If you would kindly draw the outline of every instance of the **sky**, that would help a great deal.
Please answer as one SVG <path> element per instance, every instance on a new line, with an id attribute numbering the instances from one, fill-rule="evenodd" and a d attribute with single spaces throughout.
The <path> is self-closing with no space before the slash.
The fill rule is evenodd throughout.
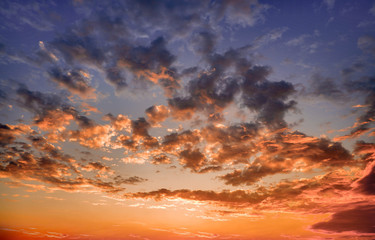
<path id="1" fill-rule="evenodd" d="M 375 1 L 327 0 L 298 1 L 234 0 L 154 0 L 95 1 L 85 0 L 61 1 L 29 1 L 1 0 L 0 5 L 0 176 L 0 238 L 8 240 L 34 239 L 185 240 L 196 239 L 245 240 L 300 239 L 304 240 L 353 239 L 375 239 Z"/>

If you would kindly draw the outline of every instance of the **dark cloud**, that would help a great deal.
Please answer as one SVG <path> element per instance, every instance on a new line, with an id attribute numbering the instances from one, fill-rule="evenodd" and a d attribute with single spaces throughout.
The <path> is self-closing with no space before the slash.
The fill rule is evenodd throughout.
<path id="1" fill-rule="evenodd" d="M 171 112 L 173 117 L 178 120 L 182 120 L 191 119 L 197 109 L 197 105 L 195 100 L 190 97 L 185 97 L 187 98 L 181 97 L 176 97 L 172 99 L 168 99 L 168 105 L 172 112 Z"/>
<path id="2" fill-rule="evenodd" d="M 192 38 L 191 43 L 195 52 L 204 56 L 206 56 L 214 51 L 218 37 L 212 32 L 208 31 L 200 31 L 202 32 L 195 33 Z"/>
<path id="3" fill-rule="evenodd" d="M 81 97 L 88 98 L 95 98 L 95 94 L 94 93 L 95 89 L 89 85 L 88 81 L 89 79 L 89 74 L 84 71 L 80 69 L 75 69 L 66 73 L 65 74 L 62 70 L 56 67 L 52 68 L 49 72 L 50 79 L 58 84 L 63 87 L 68 89 L 69 90 L 73 93 L 80 95 Z"/>
<path id="4" fill-rule="evenodd" d="M 240 124 L 232 125 L 228 127 L 217 127 L 213 125 L 207 126 L 201 130 L 201 134 L 203 138 L 207 143 L 211 144 L 215 144 L 219 143 L 222 145 L 211 155 L 211 160 L 213 164 L 222 164 L 229 163 L 233 164 L 242 163 L 248 163 L 251 156 L 255 154 L 255 147 L 253 139 L 257 137 L 259 133 L 259 126 L 255 124 L 242 123 Z"/>
<path id="5" fill-rule="evenodd" d="M 87 171 L 98 170 L 96 171 L 103 172 L 109 172 L 110 170 L 110 168 L 99 162 L 90 162 L 86 165 L 81 167 L 83 168 L 82 169 L 86 170 Z"/>
<path id="6" fill-rule="evenodd" d="M 354 161 L 353 157 L 348 150 L 343 147 L 340 143 L 332 142 L 327 139 L 310 137 L 298 132 L 288 133 L 278 134 L 269 139 L 262 142 L 255 143 L 256 147 L 253 147 L 252 151 L 246 157 L 253 155 L 258 154 L 248 166 L 241 170 L 236 170 L 220 177 L 227 184 L 236 186 L 241 185 L 252 185 L 264 177 L 282 173 L 291 173 L 293 169 L 298 168 L 298 164 L 303 163 L 302 171 L 308 171 L 314 168 L 332 169 L 339 168 L 343 166 L 351 166 L 360 165 L 360 161 Z"/>
<path id="7" fill-rule="evenodd" d="M 79 113 L 73 106 L 69 104 L 67 99 L 60 95 L 52 94 L 42 93 L 38 91 L 32 91 L 28 89 L 25 85 L 20 85 L 16 93 L 18 97 L 17 103 L 22 107 L 35 114 L 34 120 L 37 124 L 49 119 L 53 119 L 56 113 L 60 113 L 60 117 L 64 115 L 68 115 L 75 119 L 78 124 L 82 127 L 85 127 L 93 125 L 93 121 L 87 117 Z"/>
<path id="8" fill-rule="evenodd" d="M 183 97 L 177 96 L 168 100 L 172 113 L 177 119 L 190 119 L 196 110 L 200 111 L 204 111 L 209 115 L 220 113 L 226 107 L 234 101 L 236 95 L 242 92 L 242 100 L 241 104 L 247 107 L 252 111 L 256 112 L 259 120 L 268 126 L 277 127 L 285 126 L 284 116 L 287 111 L 294 109 L 296 102 L 292 101 L 286 102 L 290 95 L 295 92 L 293 85 L 285 81 L 275 82 L 270 82 L 265 78 L 270 74 L 271 68 L 264 66 L 253 66 L 251 62 L 245 57 L 249 47 L 244 47 L 237 49 L 231 49 L 222 54 L 214 53 L 206 56 L 205 60 L 209 66 L 209 70 L 201 71 L 198 77 L 189 81 L 186 90 L 188 94 Z"/>
<path id="9" fill-rule="evenodd" d="M 323 176 L 286 181 L 252 190 L 223 191 L 219 192 L 204 190 L 169 190 L 165 189 L 149 192 L 128 193 L 125 197 L 161 200 L 179 198 L 238 207 L 260 209 L 287 209 L 310 212 L 326 212 L 333 205 L 324 200 L 332 201 L 344 195 L 358 194 L 362 197 L 374 194 L 374 167 L 367 167 L 363 177 L 355 179 L 339 175 L 343 167 L 362 167 L 374 159 L 368 144 L 358 143 L 354 153 L 364 156 L 355 157 L 339 143 L 323 138 L 312 137 L 299 132 L 291 132 L 285 119 L 287 113 L 296 109 L 298 103 L 292 99 L 296 89 L 292 83 L 285 81 L 270 81 L 272 71 L 271 67 L 256 64 L 252 57 L 255 49 L 282 36 L 286 28 L 275 29 L 257 39 L 251 44 L 235 49 L 221 49 L 220 31 L 232 32 L 232 27 L 252 26 L 261 21 L 267 7 L 254 0 L 244 1 L 227 0 L 207 1 L 143 1 L 97 2 L 84 2 L 80 13 L 87 14 L 87 18 L 78 21 L 59 36 L 36 52 L 33 60 L 42 67 L 48 66 L 48 77 L 64 88 L 83 97 L 93 96 L 95 90 L 90 84 L 86 68 L 102 77 L 118 91 L 127 88 L 138 88 L 145 92 L 149 86 L 157 85 L 165 91 L 166 105 L 153 105 L 145 110 L 145 116 L 131 120 L 128 116 L 107 114 L 102 119 L 108 123 L 102 126 L 80 112 L 66 96 L 32 91 L 22 84 L 17 90 L 17 101 L 20 106 L 34 114 L 34 123 L 42 130 L 62 132 L 59 140 L 78 142 L 87 148 L 107 150 L 121 148 L 129 158 L 153 164 L 168 164 L 176 162 L 189 171 L 200 174 L 229 170 L 217 177 L 228 185 L 237 186 L 246 185 L 253 186 L 266 177 L 281 174 L 305 173 L 315 169 L 331 172 Z M 69 191 L 83 191 L 88 187 L 111 193 L 123 192 L 122 184 L 140 184 L 148 180 L 139 176 L 126 177 L 115 174 L 110 167 L 94 159 L 80 161 L 62 152 L 57 141 L 53 142 L 31 130 L 23 132 L 11 125 L 0 125 L 0 142 L 2 161 L 0 168 L 1 176 L 23 180 L 34 180 L 57 189 Z M 348 92 L 365 95 L 366 112 L 360 117 L 353 134 L 363 131 L 368 131 L 375 116 L 374 79 L 368 78 L 355 81 L 350 80 L 354 72 L 361 70 L 362 65 L 354 65 L 342 71 L 347 85 L 343 87 L 333 79 L 314 74 L 309 94 L 321 97 L 340 99 Z M 152 127 L 157 127 L 169 117 L 179 120 L 190 120 L 203 115 L 208 124 L 199 130 L 180 130 L 162 137 L 152 137 Z M 182 66 L 176 55 L 179 40 L 187 43 L 200 60 L 195 66 Z M 234 116 L 225 120 L 226 108 L 236 105 L 249 112 L 253 118 L 241 123 L 228 123 L 237 120 Z M 337 219 L 350 214 L 344 211 L 333 216 L 331 222 L 316 224 L 316 228 L 325 229 L 337 227 Z M 358 45 L 362 50 L 371 51 L 371 38 L 358 40 Z M 0 100 L 7 97 L 0 90 Z M 74 120 L 78 125 L 69 125 Z"/>
<path id="10" fill-rule="evenodd" d="M 206 166 L 208 167 L 201 168 L 199 171 L 199 173 L 206 173 L 219 171 L 223 170 L 223 167 L 221 166 Z"/>
<path id="11" fill-rule="evenodd" d="M 290 83 L 284 81 L 274 82 L 270 82 L 266 80 L 260 81 L 266 76 L 262 76 L 262 72 L 267 74 L 267 71 L 260 69 L 254 69 L 256 72 L 251 71 L 244 82 L 243 86 L 244 92 L 242 96 L 243 100 L 243 104 L 251 110 L 259 112 L 258 115 L 258 120 L 270 127 L 277 128 L 285 127 L 286 125 L 284 118 L 286 112 L 295 109 L 297 102 L 293 100 L 287 102 L 288 97 L 295 92 L 294 86 Z"/>
<path id="12" fill-rule="evenodd" d="M 318 74 L 314 74 L 311 79 L 311 93 L 313 96 L 322 97 L 332 100 L 339 100 L 344 98 L 345 97 L 345 93 L 342 88 L 337 84 L 333 78 L 325 78 L 322 76 Z M 350 69 L 344 69 L 345 73 L 343 74 L 350 74 L 348 73 L 353 70 Z"/>
<path id="13" fill-rule="evenodd" d="M 169 115 L 169 109 L 163 105 L 153 105 L 145 110 L 145 112 L 148 118 L 150 123 L 154 125 L 158 125 L 159 123 L 164 121 Z"/>
<path id="14" fill-rule="evenodd" d="M 354 73 L 359 72 L 364 69 L 365 66 L 366 65 L 360 62 L 356 62 L 358 63 L 355 63 L 351 66 L 343 69 L 341 72 L 341 74 L 345 77 L 347 77 Z"/>
<path id="15" fill-rule="evenodd" d="M 362 106 L 366 111 L 357 118 L 357 122 L 354 124 L 350 133 L 336 138 L 334 139 L 340 141 L 350 138 L 356 138 L 370 131 L 373 122 L 375 118 L 375 78 L 372 76 L 364 76 L 358 77 L 355 73 L 361 71 L 365 66 L 361 63 L 354 63 L 351 67 L 343 69 L 341 73 L 345 79 L 340 83 L 331 78 L 326 78 L 316 74 L 312 76 L 311 90 L 302 93 L 326 98 L 330 100 L 343 102 L 341 101 L 346 100 L 351 98 L 357 101 L 359 99 L 363 101 L 357 106 Z"/>
<path id="16" fill-rule="evenodd" d="M 134 151 L 138 150 L 140 148 L 146 149 L 150 149 L 155 148 L 159 146 L 159 142 L 158 139 L 150 135 L 148 131 L 151 127 L 150 123 L 144 118 L 139 118 L 136 120 L 131 120 L 130 128 L 131 130 L 131 134 L 130 136 L 126 135 L 121 135 L 117 138 L 120 144 L 125 148 Z"/>
<path id="17" fill-rule="evenodd" d="M 63 151 L 48 142 L 47 139 L 39 135 L 34 131 L 21 125 L 19 126 L 11 126 L 1 125 L 1 135 L 4 135 L 2 130 L 6 130 L 6 136 L 2 142 L 0 154 L 2 161 L 0 168 L 0 176 L 22 181 L 28 181 L 33 180 L 47 185 L 50 188 L 42 188 L 34 187 L 37 189 L 43 189 L 52 191 L 58 189 L 66 191 L 85 191 L 88 187 L 97 188 L 105 192 L 112 193 L 118 192 L 123 190 L 115 180 L 105 182 L 100 179 L 94 179 L 84 175 L 80 170 L 80 168 L 87 171 L 92 171 L 101 174 L 109 174 L 109 177 L 113 171 L 107 166 L 99 162 L 90 162 L 85 165 L 80 164 L 71 156 L 62 152 Z M 140 177 L 139 179 L 128 179 L 133 182 L 144 181 Z M 21 139 L 31 143 L 29 144 L 19 141 Z M 33 184 L 29 184 L 26 186 L 33 186 Z"/>
<path id="18" fill-rule="evenodd" d="M 373 223 L 375 222 L 375 205 L 368 205 L 366 206 L 359 206 L 352 209 L 340 211 L 332 215 L 331 219 L 329 221 L 316 223 L 312 227 L 312 229 L 329 231 L 333 233 L 350 231 L 354 231 L 358 233 L 375 233 L 375 227 Z"/>
<path id="19" fill-rule="evenodd" d="M 51 79 L 67 89 L 83 96 L 87 96 L 94 91 L 80 70 L 89 67 L 98 70 L 118 90 L 135 85 L 147 86 L 154 83 L 164 89 L 172 115 L 177 119 L 190 119 L 195 111 L 206 112 L 209 122 L 219 122 L 225 120 L 220 113 L 235 100 L 235 96 L 242 91 L 242 104 L 258 114 L 258 120 L 269 126 L 277 127 L 284 126 L 284 114 L 295 107 L 295 101 L 286 101 L 294 89 L 292 85 L 283 81 L 279 82 L 270 82 L 265 79 L 269 72 L 267 67 L 253 66 L 248 58 L 250 46 L 228 50 L 222 54 L 214 53 L 218 30 L 212 27 L 220 22 L 229 25 L 251 26 L 260 21 L 267 6 L 254 1 L 239 3 L 235 1 L 216 1 L 212 2 L 190 1 L 127 1 L 96 4 L 87 3 L 82 8 L 92 13 L 47 44 L 62 62 L 69 65 L 66 73 L 57 67 L 48 71 Z M 197 76 L 190 76 L 185 91 L 178 92 L 180 85 L 180 77 L 187 77 L 186 72 L 179 72 L 175 65 L 176 57 L 168 48 L 168 40 L 173 40 L 177 36 L 186 36 L 192 40 L 193 48 L 202 55 L 207 67 L 196 72 Z M 44 47 L 39 52 L 40 57 L 51 62 L 51 52 Z M 269 38 L 274 39 L 279 37 L 278 31 L 270 33 Z M 154 33 L 143 38 L 144 33 Z M 271 111 L 275 117 L 271 120 Z M 135 42 L 144 42 L 136 45 Z M 261 84 L 254 84 L 261 81 Z"/>
<path id="20" fill-rule="evenodd" d="M 125 195 L 129 198 L 134 198 L 153 199 L 158 200 L 180 198 L 189 200 L 215 202 L 227 204 L 237 204 L 235 205 L 247 204 L 245 205 L 259 203 L 265 198 L 255 193 L 250 193 L 246 191 L 242 190 L 232 191 L 224 191 L 220 192 L 199 190 L 191 190 L 185 189 L 172 191 L 167 189 L 160 189 L 156 191 L 146 192 L 141 192 Z"/>
<path id="21" fill-rule="evenodd" d="M 0 147 L 3 147 L 10 144 L 14 142 L 15 138 L 14 133 L 11 128 L 7 125 L 5 123 L 5 125 L 0 123 Z"/>
<path id="22" fill-rule="evenodd" d="M 164 136 L 164 138 L 161 145 L 163 151 L 168 152 L 172 152 L 172 153 L 176 150 L 174 149 L 183 148 L 187 148 L 195 145 L 199 143 L 201 139 L 200 140 L 200 135 L 198 131 L 195 131 L 187 130 L 180 133 L 174 133 Z"/>
<path id="23" fill-rule="evenodd" d="M 363 141 L 358 141 L 355 146 L 354 153 L 362 157 L 364 161 L 369 162 L 375 160 L 375 154 L 374 156 L 375 148 L 375 144 Z"/>
<path id="24" fill-rule="evenodd" d="M 145 70 L 155 71 L 160 70 L 162 67 L 169 68 L 175 59 L 175 58 L 166 48 L 166 40 L 162 37 L 160 37 L 151 42 L 150 47 L 138 46 L 131 49 L 123 49 L 123 52 L 120 53 L 121 58 L 119 60 L 121 64 L 123 64 L 136 73 Z"/>
<path id="25" fill-rule="evenodd" d="M 119 91 L 120 91 L 124 89 L 124 88 L 128 86 L 127 82 L 126 81 L 126 77 L 125 79 L 124 74 L 119 67 L 110 67 L 106 69 L 106 78 L 108 81 L 110 83 L 117 88 L 115 89 Z"/>
<path id="26" fill-rule="evenodd" d="M 244 184 L 249 185 L 251 185 L 258 181 L 262 178 L 269 175 L 273 175 L 277 173 L 282 173 L 284 170 L 284 168 L 280 166 L 274 167 L 258 165 L 258 166 L 254 165 L 249 167 L 242 170 L 236 170 L 220 177 L 220 179 L 225 181 L 225 184 L 230 185 L 236 186 Z"/>
<path id="27" fill-rule="evenodd" d="M 136 176 L 134 176 L 126 178 L 125 179 L 120 176 L 116 176 L 114 179 L 114 180 L 117 186 L 118 185 L 125 184 L 129 184 L 133 185 L 145 182 L 146 181 L 148 181 L 148 179 L 143 178 Z"/>
<path id="28" fill-rule="evenodd" d="M 119 39 L 120 35 L 109 34 L 109 29 L 105 27 L 107 21 L 101 22 L 101 19 L 106 19 L 110 23 L 115 22 L 117 23 L 112 27 L 116 28 L 116 24 L 120 27 L 127 28 L 124 25 L 124 16 L 120 15 L 116 17 L 105 15 L 101 12 L 98 17 L 78 23 L 76 27 L 52 41 L 50 45 L 59 52 L 63 58 L 73 69 L 78 68 L 83 64 L 89 67 L 96 69 L 105 74 L 105 79 L 119 91 L 128 86 L 131 79 L 134 84 L 140 84 L 139 82 L 159 84 L 164 88 L 167 94 L 171 94 L 174 88 L 180 87 L 173 73 L 172 63 L 175 61 L 175 56 L 170 53 L 166 46 L 167 43 L 164 37 L 159 37 L 152 41 L 149 46 L 137 45 L 123 39 Z M 62 82 L 67 86 L 67 80 L 58 82 Z M 126 31 L 122 29 L 122 33 L 126 36 Z M 75 85 L 73 89 L 78 88 Z"/>
<path id="29" fill-rule="evenodd" d="M 342 138 L 350 138 L 357 137 L 369 131 L 373 122 L 375 118 L 375 77 L 364 77 L 356 81 L 348 81 L 344 84 L 348 92 L 358 94 L 358 93 L 365 97 L 364 101 L 365 109 L 365 113 L 359 116 L 353 130 L 347 135 Z"/>
<path id="30" fill-rule="evenodd" d="M 51 46 L 52 46 L 59 51 L 67 62 L 71 64 L 76 63 L 83 63 L 88 64 L 94 66 L 101 66 L 105 59 L 105 53 L 99 45 L 98 40 L 91 36 L 86 35 L 78 29 L 77 31 L 72 31 L 68 32 L 51 42 Z"/>
<path id="31" fill-rule="evenodd" d="M 169 164 L 171 163 L 171 159 L 165 154 L 158 154 L 160 155 L 153 156 L 153 158 L 151 162 L 153 164 L 157 164 L 155 165 L 162 164 Z"/>
<path id="32" fill-rule="evenodd" d="M 149 123 L 143 118 L 138 118 L 140 119 L 134 120 L 132 122 L 132 132 L 134 136 L 145 137 L 149 137 L 148 129 L 151 127 Z"/>
<path id="33" fill-rule="evenodd" d="M 295 91 L 294 86 L 286 81 L 273 82 L 266 80 L 271 71 L 270 67 L 264 66 L 254 66 L 246 56 L 250 48 L 246 46 L 241 48 L 228 50 L 222 54 L 214 53 L 207 55 L 205 58 L 210 70 L 202 70 L 197 78 L 191 79 L 186 88 L 186 92 L 183 97 L 178 95 L 168 100 L 173 116 L 178 119 L 190 119 L 196 111 L 206 112 L 208 116 L 212 116 L 221 112 L 230 104 L 234 102 L 236 95 L 241 93 L 241 104 L 257 114 L 257 120 L 269 127 L 276 128 L 285 127 L 286 125 L 284 118 L 286 112 L 295 109 L 296 101 L 288 100 Z M 213 118 L 216 120 L 222 118 Z"/>
<path id="34" fill-rule="evenodd" d="M 197 149 L 187 149 L 180 152 L 179 153 L 180 163 L 186 168 L 188 168 L 192 170 L 193 171 L 198 171 L 205 163 L 206 159 L 204 155 Z"/>
<path id="35" fill-rule="evenodd" d="M 241 209 L 251 208 L 257 210 L 273 210 L 276 208 L 287 208 L 296 211 L 302 211 L 308 213 L 325 213 L 332 212 L 332 199 L 345 196 L 349 194 L 351 189 L 350 185 L 353 181 L 348 181 L 345 176 L 332 172 L 325 175 L 314 177 L 310 179 L 298 179 L 291 181 L 283 181 L 267 187 L 261 186 L 252 191 L 248 190 L 240 190 L 232 191 L 226 190 L 219 192 L 203 190 L 194 190 L 184 189 L 176 190 L 160 189 L 155 191 L 130 193 L 125 194 L 125 198 L 153 199 L 157 201 L 172 199 L 183 199 L 203 202 L 216 205 L 223 205 L 232 208 Z M 291 199 L 297 204 L 292 207 L 289 204 Z"/>
<path id="36" fill-rule="evenodd" d="M 371 36 L 367 35 L 363 36 L 362 35 L 359 39 L 358 37 L 357 46 L 364 52 L 370 54 L 375 55 L 375 38 Z"/>
<path id="37" fill-rule="evenodd" d="M 7 93 L 4 91 L 0 89 L 0 108 L 4 106 L 6 101 L 8 97 Z"/>
<path id="38" fill-rule="evenodd" d="M 357 188 L 355 189 L 358 191 L 366 195 L 375 195 L 375 161 L 369 163 L 364 171 L 364 176 L 359 179 L 356 183 Z M 374 149 L 372 149 L 372 153 L 369 154 L 374 154 Z"/>

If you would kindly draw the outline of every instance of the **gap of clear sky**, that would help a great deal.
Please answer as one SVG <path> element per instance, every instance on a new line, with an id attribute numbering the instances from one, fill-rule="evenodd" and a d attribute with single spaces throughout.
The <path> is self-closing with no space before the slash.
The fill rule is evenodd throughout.
<path id="1" fill-rule="evenodd" d="M 0 7 L 0 239 L 74 239 L 149 240 L 226 239 L 230 240 L 271 239 L 375 239 L 375 127 L 375 2 L 342 0 L 288 1 L 225 0 L 153 1 L 144 0 L 104 1 L 75 0 L 71 1 L 14 1 L 2 0 Z"/>

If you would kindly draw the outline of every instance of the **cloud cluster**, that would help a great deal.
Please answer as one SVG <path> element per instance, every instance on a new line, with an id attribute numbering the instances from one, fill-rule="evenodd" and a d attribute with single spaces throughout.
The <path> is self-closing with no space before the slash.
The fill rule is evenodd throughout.
<path id="1" fill-rule="evenodd" d="M 119 185 L 126 184 L 134 184 L 143 182 L 147 180 L 136 176 L 125 179 L 120 176 L 113 177 L 114 171 L 109 167 L 100 162 L 90 162 L 86 164 L 82 163 L 68 154 L 64 154 L 61 150 L 49 142 L 30 128 L 24 125 L 1 125 L 0 138 L 2 139 L 1 150 L 1 156 L 2 162 L 0 170 L 0 174 L 1 178 L 8 178 L 23 181 L 35 180 L 50 186 L 49 191 L 57 190 L 72 191 L 97 191 L 94 189 L 110 193 L 115 193 L 125 190 Z M 83 172 L 97 172 L 96 177 L 92 178 Z M 105 175 L 113 181 L 104 181 L 100 178 Z"/>

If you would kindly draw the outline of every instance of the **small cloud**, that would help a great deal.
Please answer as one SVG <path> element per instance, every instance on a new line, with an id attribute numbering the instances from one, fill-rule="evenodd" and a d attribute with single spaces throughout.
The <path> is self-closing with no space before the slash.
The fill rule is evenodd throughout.
<path id="1" fill-rule="evenodd" d="M 328 10 L 334 9 L 333 8 L 335 4 L 335 0 L 323 0 L 323 4 L 327 7 L 327 11 Z"/>
<path id="2" fill-rule="evenodd" d="M 375 2 L 372 7 L 369 11 L 369 13 L 375 16 Z"/>
<path id="3" fill-rule="evenodd" d="M 127 158 L 123 158 L 121 159 L 124 163 L 129 164 L 143 164 L 147 161 L 145 159 L 139 158 L 125 157 Z"/>
<path id="4" fill-rule="evenodd" d="M 375 55 L 375 38 L 371 36 L 367 35 L 360 37 L 357 42 L 357 46 L 364 52 L 366 53 L 370 53 L 374 55 Z"/>
<path id="5" fill-rule="evenodd" d="M 306 34 L 304 34 L 296 38 L 292 39 L 285 43 L 286 45 L 291 46 L 299 46 L 303 44 L 306 39 L 310 37 L 310 35 Z"/>
<path id="6" fill-rule="evenodd" d="M 61 198 L 49 196 L 44 197 L 47 199 L 59 201 L 63 201 L 65 199 Z"/>

